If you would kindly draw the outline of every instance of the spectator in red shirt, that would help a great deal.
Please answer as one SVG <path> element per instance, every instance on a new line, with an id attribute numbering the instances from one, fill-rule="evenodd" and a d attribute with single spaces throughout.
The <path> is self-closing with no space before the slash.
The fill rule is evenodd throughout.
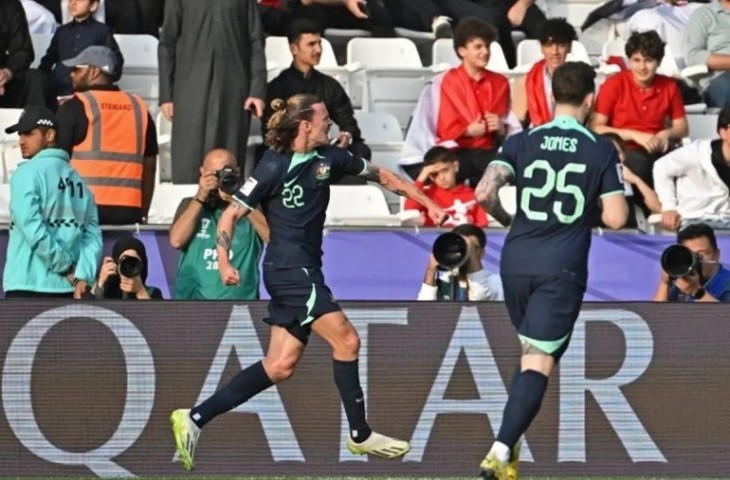
<path id="1" fill-rule="evenodd" d="M 610 77 L 602 86 L 597 99 L 591 124 L 591 128 L 599 133 L 616 133 L 629 145 L 625 165 L 650 186 L 653 186 L 652 170 L 654 161 L 672 148 L 684 137 L 688 134 L 688 126 L 681 94 L 675 79 L 655 73 L 664 55 L 664 45 L 656 31 L 634 32 L 626 43 L 626 54 L 629 59 L 629 70 Z"/>
<path id="2" fill-rule="evenodd" d="M 430 149 L 424 157 L 424 166 L 419 176 L 415 182 L 415 186 L 447 212 L 450 216 L 442 226 L 447 227 L 452 227 L 464 224 L 472 224 L 479 227 L 486 227 L 488 223 L 488 218 L 486 213 L 476 202 L 474 190 L 467 186 L 457 183 L 457 173 L 459 169 L 458 159 L 454 153 L 443 147 L 438 146 Z M 418 225 L 429 227 L 435 226 L 424 208 L 417 202 L 407 199 L 404 206 L 405 210 L 414 209 L 418 210 L 422 213 Z"/>
<path id="3" fill-rule="evenodd" d="M 516 79 L 513 87 L 512 110 L 523 125 L 538 126 L 553 120 L 554 100 L 552 96 L 552 75 L 557 68 L 566 62 L 567 57 L 571 51 L 573 41 L 577 40 L 577 35 L 574 27 L 563 18 L 552 18 L 545 21 L 538 27 L 537 36 L 540 43 L 543 59 L 535 63 L 527 74 Z"/>
<path id="4" fill-rule="evenodd" d="M 469 17 L 461 20 L 454 31 L 454 47 L 458 56 L 463 60 L 461 65 L 446 72 L 442 80 L 436 126 L 437 143 L 454 140 L 459 146 L 457 153 L 461 169 L 461 178 L 469 181 L 469 185 L 475 186 L 478 182 L 501 141 L 508 134 L 507 120 L 510 110 L 510 87 L 506 77 L 486 69 L 490 54 L 490 46 L 497 36 L 496 29 L 476 18 Z"/>

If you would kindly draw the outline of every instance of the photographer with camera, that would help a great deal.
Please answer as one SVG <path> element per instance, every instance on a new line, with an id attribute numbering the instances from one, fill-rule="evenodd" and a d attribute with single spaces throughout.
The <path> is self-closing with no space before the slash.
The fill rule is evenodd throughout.
<path id="1" fill-rule="evenodd" d="M 702 223 L 689 225 L 677 234 L 677 244 L 669 247 L 662 253 L 661 262 L 662 271 L 661 279 L 653 300 L 657 302 L 675 302 L 679 301 L 690 302 L 730 302 L 730 270 L 725 269 L 719 262 L 720 252 L 718 248 L 714 231 L 709 225 Z"/>
<path id="2" fill-rule="evenodd" d="M 96 283 L 92 289 L 92 293 L 96 299 L 126 299 L 137 300 L 164 299 L 159 288 L 145 285 L 148 274 L 148 263 L 146 249 L 143 243 L 138 239 L 130 236 L 121 238 L 113 245 L 111 257 L 105 257 Z"/>
<path id="3" fill-rule="evenodd" d="M 470 224 L 463 224 L 456 227 L 450 232 L 441 235 L 435 241 L 417 300 L 502 301 L 504 297 L 500 276 L 483 268 L 482 261 L 485 255 L 486 235 L 482 229 Z"/>
<path id="4" fill-rule="evenodd" d="M 263 248 L 263 242 L 269 241 L 269 230 L 266 220 L 259 209 L 239 221 L 232 240 L 230 255 L 231 262 L 245 281 L 234 285 L 224 285 L 220 279 L 216 237 L 218 221 L 231 199 L 230 193 L 237 191 L 241 186 L 240 175 L 235 157 L 229 150 L 216 149 L 207 153 L 200 171 L 199 187 L 195 197 L 183 199 L 176 212 L 169 236 L 171 246 L 181 252 L 173 295 L 173 299 L 196 300 L 254 300 L 259 298 L 259 261 Z"/>

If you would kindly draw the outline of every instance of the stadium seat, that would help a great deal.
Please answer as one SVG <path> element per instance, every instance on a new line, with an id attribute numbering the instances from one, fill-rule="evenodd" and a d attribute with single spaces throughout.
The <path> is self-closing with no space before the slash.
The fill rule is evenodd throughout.
<path id="1" fill-rule="evenodd" d="M 158 110 L 159 92 L 158 45 L 158 40 L 150 35 L 128 35 L 116 34 L 115 38 L 125 59 L 122 76 L 118 84 L 121 89 L 141 96 L 147 104 L 149 111 L 154 115 Z"/>
<path id="2" fill-rule="evenodd" d="M 687 118 L 689 126 L 689 138 L 693 140 L 704 139 L 714 139 L 718 137 L 717 128 L 718 114 L 688 114 Z"/>
<path id="3" fill-rule="evenodd" d="M 347 59 L 348 63 L 359 63 L 365 66 L 365 68 L 376 67 L 391 67 L 395 68 L 408 67 L 421 67 L 423 66 L 415 44 L 411 40 L 404 38 L 352 38 L 347 45 Z"/>
<path id="4" fill-rule="evenodd" d="M 375 185 L 332 185 L 330 189 L 330 201 L 326 215 L 326 225 L 331 226 L 337 225 L 360 226 L 401 226 L 403 222 L 400 214 L 391 214 L 384 195 L 380 188 Z"/>
<path id="5" fill-rule="evenodd" d="M 18 164 L 23 160 L 21 154 L 17 134 L 6 134 L 4 131 L 7 127 L 16 123 L 23 109 L 0 109 L 0 152 L 2 156 L 2 174 L 1 183 L 5 184 L 8 183 L 12 174 L 17 168 Z"/>
<path id="6" fill-rule="evenodd" d="M 429 67 L 423 67 L 416 46 L 411 40 L 403 38 L 376 39 L 364 38 L 354 38 L 347 44 L 347 53 L 348 63 L 357 63 L 365 66 L 365 71 L 356 72 L 353 76 L 352 92 L 362 91 L 362 110 L 370 112 L 388 112 L 396 116 L 402 129 L 406 128 L 423 86 L 434 75 L 435 70 Z"/>
<path id="7" fill-rule="evenodd" d="M 403 145 L 403 134 L 397 118 L 390 113 L 355 112 L 355 116 L 362 134 L 372 153 L 371 163 L 397 173 L 402 173 L 399 163 L 400 156 Z M 386 200 L 392 211 L 398 211 L 398 207 L 400 198 L 392 192 L 383 190 Z"/>
<path id="8" fill-rule="evenodd" d="M 198 188 L 198 184 L 181 184 L 161 183 L 156 185 L 148 217 L 148 224 L 162 224 L 167 225 L 171 224 L 178 206 L 183 198 L 195 196 Z"/>
<path id="9" fill-rule="evenodd" d="M 49 34 L 32 34 L 31 39 L 34 52 L 34 59 L 31 65 L 31 68 L 37 68 L 40 64 L 41 59 L 45 56 L 50 45 L 53 35 Z"/>
<path id="10" fill-rule="evenodd" d="M 0 224 L 10 224 L 10 188 L 9 184 L 5 183 L 0 185 Z"/>
<path id="11" fill-rule="evenodd" d="M 172 133 L 172 123 L 165 118 L 160 111 L 156 116 L 157 137 L 159 153 L 158 154 L 158 164 L 157 173 L 160 182 L 168 182 L 172 181 L 171 139 Z"/>

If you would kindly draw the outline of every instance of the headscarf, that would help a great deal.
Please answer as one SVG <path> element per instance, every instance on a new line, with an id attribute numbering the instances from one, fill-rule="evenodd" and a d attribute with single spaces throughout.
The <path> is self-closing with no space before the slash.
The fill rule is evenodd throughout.
<path id="1" fill-rule="evenodd" d="M 148 260 L 144 244 L 137 238 L 131 236 L 118 239 L 112 249 L 112 259 L 118 264 L 122 253 L 130 249 L 135 251 L 141 259 L 142 267 L 140 275 L 143 284 L 145 284 L 148 274 Z M 120 279 L 119 275 L 115 275 L 108 278 L 104 286 L 104 298 L 124 298 L 120 289 Z"/>

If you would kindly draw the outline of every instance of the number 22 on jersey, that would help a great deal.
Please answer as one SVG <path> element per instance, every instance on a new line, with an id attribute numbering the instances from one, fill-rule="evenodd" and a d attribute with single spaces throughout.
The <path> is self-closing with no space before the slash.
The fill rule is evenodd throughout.
<path id="1" fill-rule="evenodd" d="M 539 187 L 526 187 L 522 189 L 520 200 L 520 208 L 531 221 L 547 221 L 549 212 L 533 209 L 531 205 L 533 198 L 543 199 L 555 191 L 563 194 L 573 196 L 575 200 L 575 209 L 571 212 L 565 212 L 563 202 L 556 199 L 552 204 L 552 211 L 560 223 L 571 224 L 583 215 L 585 208 L 585 197 L 579 186 L 569 183 L 567 178 L 568 174 L 583 174 L 586 170 L 586 164 L 568 163 L 557 172 L 547 160 L 537 159 L 524 169 L 524 178 L 532 179 L 536 171 L 545 171 L 545 183 Z"/>

